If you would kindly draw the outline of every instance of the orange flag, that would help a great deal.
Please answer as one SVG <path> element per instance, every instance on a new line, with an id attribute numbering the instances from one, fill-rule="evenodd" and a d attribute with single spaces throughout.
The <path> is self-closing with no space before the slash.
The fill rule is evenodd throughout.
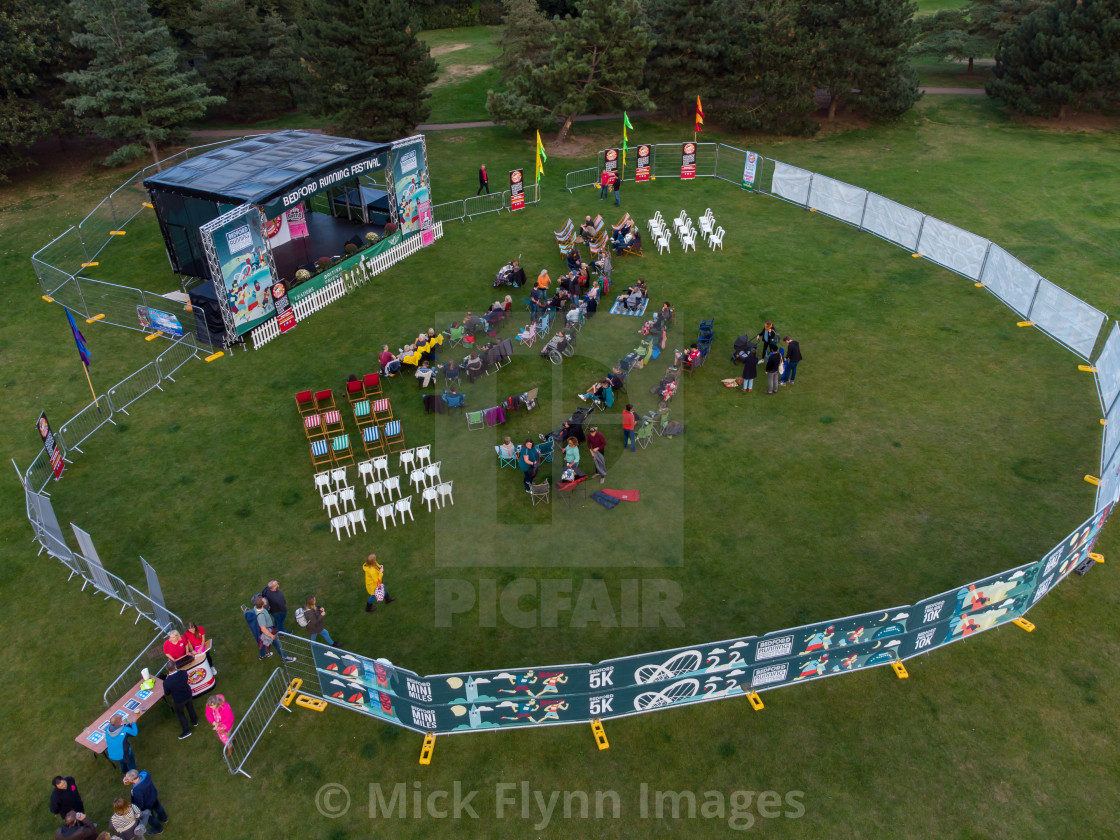
<path id="1" fill-rule="evenodd" d="M 701 101 L 698 94 L 697 99 L 695 122 L 695 126 L 694 130 L 697 132 L 703 131 L 704 116 Z"/>

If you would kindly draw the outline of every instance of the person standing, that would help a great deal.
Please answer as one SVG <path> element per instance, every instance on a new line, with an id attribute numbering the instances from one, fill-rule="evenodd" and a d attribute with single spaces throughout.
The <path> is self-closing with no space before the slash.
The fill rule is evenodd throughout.
<path id="1" fill-rule="evenodd" d="M 781 385 L 792 384 L 795 382 L 797 366 L 802 357 L 798 340 L 791 339 L 787 334 L 783 339 L 787 346 L 785 362 L 786 368 L 781 378 Z"/>
<path id="2" fill-rule="evenodd" d="M 600 179 L 601 187 L 600 196 L 600 200 L 605 199 L 612 184 L 612 174 L 607 171 L 602 171 Z"/>
<path id="3" fill-rule="evenodd" d="M 533 479 L 536 476 L 540 461 L 540 456 L 538 451 L 531 440 L 527 439 L 522 447 L 518 457 L 518 466 L 523 474 L 523 478 L 524 488 L 526 492 L 530 492 Z"/>
<path id="4" fill-rule="evenodd" d="M 113 814 L 109 820 L 114 832 L 122 838 L 132 839 L 144 836 L 146 829 L 142 830 L 137 834 L 138 828 L 143 825 L 144 815 L 138 807 L 122 797 L 117 797 L 113 803 Z"/>
<path id="5" fill-rule="evenodd" d="M 95 840 L 98 834 L 97 827 L 83 812 L 70 811 L 63 817 L 63 823 L 56 831 L 55 836 L 56 840 Z"/>
<path id="6" fill-rule="evenodd" d="M 365 609 L 368 613 L 376 610 L 376 601 L 382 601 L 389 604 L 397 599 L 388 595 L 384 583 L 384 574 L 383 565 L 378 563 L 375 554 L 369 554 L 363 565 L 363 570 L 365 577 L 366 590 L 369 595 Z"/>
<path id="7" fill-rule="evenodd" d="M 284 661 L 290 663 L 296 661 L 295 657 L 291 657 L 284 654 L 278 638 L 279 632 L 275 626 L 272 616 L 268 610 L 268 602 L 266 598 L 258 595 L 254 601 L 255 613 L 260 633 L 259 641 L 260 649 L 259 659 L 263 659 L 272 655 L 273 646 L 279 653 Z"/>
<path id="8" fill-rule="evenodd" d="M 210 650 L 206 650 L 207 641 L 205 628 L 192 621 L 188 621 L 184 637 L 189 646 L 189 652 L 197 654 L 206 651 L 206 660 L 210 665 L 215 676 L 218 674 L 218 669 L 214 666 Z"/>
<path id="9" fill-rule="evenodd" d="M 129 735 L 136 736 L 138 732 L 135 722 L 126 723 L 125 718 L 121 713 L 117 713 L 111 718 L 109 726 L 106 731 L 106 754 L 109 759 L 118 762 L 121 772 L 123 773 L 136 768 L 136 760 L 128 739 Z"/>
<path id="10" fill-rule="evenodd" d="M 475 196 L 479 195 L 485 190 L 488 196 L 490 193 L 488 183 L 488 177 L 485 166 L 484 164 L 480 166 L 478 175 L 479 181 L 479 188 Z"/>
<path id="11" fill-rule="evenodd" d="M 779 347 L 778 335 L 773 325 L 772 321 L 767 320 L 762 331 L 756 336 L 756 340 L 760 340 L 762 344 L 762 354 L 763 358 L 767 358 L 770 352 L 778 351 Z"/>
<path id="12" fill-rule="evenodd" d="M 288 613 L 286 599 L 279 587 L 278 581 L 272 579 L 261 593 L 268 603 L 268 611 L 278 632 L 284 632 L 284 622 Z"/>
<path id="13" fill-rule="evenodd" d="M 746 354 L 742 375 L 743 379 L 742 390 L 749 393 L 753 391 L 753 387 L 754 381 L 757 376 L 758 364 L 758 358 L 754 351 L 752 350 Z"/>
<path id="14" fill-rule="evenodd" d="M 633 410 L 632 404 L 627 404 L 622 413 L 622 422 L 624 439 L 622 448 L 626 449 L 628 442 L 631 452 L 636 451 L 636 437 L 635 433 L 636 419 Z"/>
<path id="15" fill-rule="evenodd" d="M 71 811 L 79 813 L 84 813 L 84 805 L 74 778 L 68 777 L 56 776 L 52 781 L 53 788 L 51 793 L 49 806 L 51 813 L 56 815 L 63 819 Z"/>
<path id="16" fill-rule="evenodd" d="M 316 637 L 321 635 L 326 643 L 331 646 L 338 646 L 324 626 L 323 621 L 325 614 L 325 608 L 317 606 L 315 595 L 306 599 L 304 608 L 301 616 L 306 621 L 304 625 L 308 632 L 310 641 L 315 641 Z"/>
<path id="17" fill-rule="evenodd" d="M 131 788 L 131 800 L 141 811 L 149 811 L 147 819 L 149 828 L 147 833 L 152 835 L 161 833 L 163 829 L 163 823 L 168 821 L 168 816 L 159 800 L 158 792 L 148 772 L 132 769 L 124 777 L 123 782 L 126 786 Z"/>
<path id="18" fill-rule="evenodd" d="M 605 463 L 605 452 L 606 440 L 604 435 L 599 431 L 597 426 L 591 426 L 587 436 L 587 444 L 592 455 L 595 468 L 601 484 L 605 483 L 607 473 Z"/>
<path id="19" fill-rule="evenodd" d="M 163 679 L 164 693 L 172 698 L 174 711 L 182 727 L 182 731 L 178 738 L 183 740 L 191 736 L 193 726 L 198 726 L 199 720 L 193 704 L 193 694 L 187 672 L 187 668 L 178 668 L 173 672 Z M 189 713 L 190 725 L 187 720 Z"/>
<path id="20" fill-rule="evenodd" d="M 223 745 L 227 745 L 233 730 L 235 717 L 231 707 L 222 694 L 214 694 L 207 701 L 205 711 L 206 717 Z M 226 753 L 231 749 L 227 746 Z"/>
<path id="21" fill-rule="evenodd" d="M 767 395 L 777 393 L 779 386 L 780 370 L 782 359 L 781 355 L 776 349 L 767 355 L 765 368 L 768 378 L 768 386 Z"/>
<path id="22" fill-rule="evenodd" d="M 168 659 L 172 663 L 181 658 L 191 651 L 189 643 L 177 629 L 172 629 L 162 646 L 163 651 Z"/>
<path id="23" fill-rule="evenodd" d="M 620 191 L 621 179 L 618 173 L 615 173 L 613 177 L 612 184 L 616 206 L 620 206 Z"/>

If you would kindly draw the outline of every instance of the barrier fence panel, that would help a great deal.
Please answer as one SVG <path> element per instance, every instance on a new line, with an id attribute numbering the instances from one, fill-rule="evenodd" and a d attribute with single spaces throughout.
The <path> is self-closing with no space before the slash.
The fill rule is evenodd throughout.
<path id="1" fill-rule="evenodd" d="M 42 492 L 51 481 L 53 477 L 53 469 L 46 451 L 40 448 L 24 476 L 26 483 L 37 492 Z"/>
<path id="2" fill-rule="evenodd" d="M 1120 443 L 1120 400 L 1115 400 L 1105 418 L 1104 433 L 1102 437 L 1102 448 L 1100 470 L 1102 476 L 1106 473 L 1108 464 L 1112 461 Z"/>
<path id="3" fill-rule="evenodd" d="M 1106 318 L 1105 314 L 1049 281 L 1042 278 L 1028 317 L 1041 330 L 1086 360 L 1090 358 L 1098 336 Z"/>
<path id="4" fill-rule="evenodd" d="M 868 195 L 867 190 L 818 174 L 812 177 L 811 190 L 807 198 L 807 205 L 822 213 L 857 227 L 861 225 Z"/>
<path id="5" fill-rule="evenodd" d="M 155 363 L 150 363 L 109 389 L 109 398 L 115 412 L 122 412 L 128 414 L 127 407 L 153 389 L 161 389 L 159 372 Z"/>
<path id="6" fill-rule="evenodd" d="M 94 208 L 78 226 L 82 240 L 91 260 L 96 260 L 97 256 L 108 244 L 113 237 L 111 231 L 119 231 L 122 227 L 116 215 L 111 197 L 106 197 Z"/>
<path id="7" fill-rule="evenodd" d="M 1113 322 L 1112 328 L 1094 364 L 1098 392 L 1100 399 L 1102 410 L 1106 415 L 1110 413 L 1117 396 L 1120 392 L 1120 324 Z"/>
<path id="8" fill-rule="evenodd" d="M 122 696 L 124 691 L 132 687 L 137 679 L 140 669 L 147 666 L 141 664 L 137 667 L 145 658 L 156 661 L 158 670 L 152 671 L 153 676 L 166 665 L 166 660 L 162 653 L 162 649 L 149 656 L 149 652 L 157 643 L 161 643 L 166 638 L 164 633 L 161 629 L 153 638 L 121 673 L 112 681 L 103 694 L 104 705 L 108 708 L 116 701 L 109 698 L 118 698 Z"/>
<path id="9" fill-rule="evenodd" d="M 873 193 L 869 193 L 863 217 L 862 229 L 912 252 L 916 250 L 921 232 L 924 215 L 913 209 Z"/>
<path id="10" fill-rule="evenodd" d="M 458 220 L 463 220 L 466 215 L 465 204 L 463 200 L 458 200 L 432 206 L 433 218 L 434 222 L 440 222 Z"/>
<path id="11" fill-rule="evenodd" d="M 988 254 L 980 280 L 989 291 L 1022 318 L 1027 318 L 1041 278 L 1038 274 L 999 246 L 992 242 Z"/>
<path id="12" fill-rule="evenodd" d="M 1096 505 L 1098 509 L 1117 500 L 1118 494 L 1120 494 L 1120 449 L 1114 449 L 1113 454 L 1101 472 L 1096 498 Z"/>
<path id="13" fill-rule="evenodd" d="M 813 173 L 775 160 L 775 165 L 771 190 L 773 195 L 800 206 L 805 207 L 809 193 Z"/>
<path id="14" fill-rule="evenodd" d="M 44 293 L 50 295 L 80 270 L 83 263 L 89 261 L 77 227 L 71 227 L 35 253 L 32 258 L 32 264 Z"/>
<path id="15" fill-rule="evenodd" d="M 248 778 L 252 778 L 243 768 L 251 753 L 264 734 L 279 709 L 291 710 L 280 704 L 289 685 L 285 672 L 282 668 L 277 668 L 269 676 L 261 690 L 248 708 L 241 713 L 236 725 L 227 742 L 222 748 L 222 754 L 231 776 L 240 773 Z"/>
<path id="16" fill-rule="evenodd" d="M 715 177 L 737 185 L 741 185 L 746 161 L 747 151 L 723 144 L 719 144 L 717 148 L 717 155 L 715 173 Z M 756 166 L 760 166 L 762 161 L 759 157 Z M 756 168 L 756 180 L 759 173 Z"/>
<path id="17" fill-rule="evenodd" d="M 485 195 L 469 197 L 464 200 L 464 212 L 467 218 L 490 212 L 500 212 L 507 206 L 504 202 L 504 194 L 500 192 Z"/>
<path id="18" fill-rule="evenodd" d="M 155 362 L 158 375 L 160 379 L 174 381 L 172 375 L 190 360 L 199 356 L 198 348 L 192 334 L 188 333 L 176 340 L 159 355 Z"/>
<path id="19" fill-rule="evenodd" d="M 68 452 L 76 451 L 81 452 L 80 445 L 106 423 L 112 423 L 113 410 L 110 401 L 103 394 L 94 402 L 88 405 L 67 421 L 60 427 L 59 434 L 65 443 L 65 447 Z"/>
<path id="20" fill-rule="evenodd" d="M 917 250 L 925 258 L 972 280 L 977 280 L 981 275 L 987 250 L 990 243 L 984 238 L 930 216 L 926 216 L 922 228 Z"/>
<path id="21" fill-rule="evenodd" d="M 592 167 L 590 168 L 568 172 L 565 177 L 565 187 L 570 193 L 579 188 L 597 185 L 599 181 L 599 171 L 598 167 Z"/>
<path id="22" fill-rule="evenodd" d="M 176 629 L 181 632 L 185 629 L 185 625 L 179 617 L 170 611 L 163 605 L 158 604 L 148 595 L 138 590 L 130 584 L 126 584 L 132 604 L 138 613 L 135 623 L 142 617 L 148 620 L 163 633 L 168 633 L 172 629 Z"/>

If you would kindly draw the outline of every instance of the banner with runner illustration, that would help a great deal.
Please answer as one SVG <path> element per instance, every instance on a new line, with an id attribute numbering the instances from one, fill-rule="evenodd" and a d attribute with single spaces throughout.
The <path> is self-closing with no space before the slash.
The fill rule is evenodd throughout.
<path id="1" fill-rule="evenodd" d="M 694 179 L 696 167 L 696 159 L 697 145 L 693 142 L 685 142 L 682 146 L 682 154 L 681 177 L 682 180 Z"/>
<path id="2" fill-rule="evenodd" d="M 523 209 L 524 205 L 524 194 L 523 173 L 523 169 L 514 169 L 509 172 L 509 179 L 511 196 L 510 201 L 510 210 L 511 212 Z"/>
<path id="3" fill-rule="evenodd" d="M 635 181 L 640 182 L 650 180 L 650 169 L 651 147 L 648 145 L 638 145 L 637 150 Z"/>
<path id="4" fill-rule="evenodd" d="M 742 189 L 754 191 L 755 187 L 756 173 L 758 161 L 758 156 L 751 151 L 747 151 L 744 167 L 742 185 Z"/>
<path id="5" fill-rule="evenodd" d="M 392 147 L 390 173 L 392 180 L 391 198 L 396 207 L 399 228 L 404 239 L 433 227 L 430 183 L 426 160 L 424 136 L 418 136 L 395 142 Z M 434 236 L 422 238 L 425 245 L 434 240 Z"/>
<path id="6" fill-rule="evenodd" d="M 236 334 L 244 334 L 274 316 L 274 311 L 269 291 L 274 279 L 271 254 L 262 225 L 261 213 L 254 205 L 244 205 L 229 212 L 200 228 L 201 234 L 212 242 L 212 259 L 211 268 L 216 289 L 224 298 L 232 317 Z"/>

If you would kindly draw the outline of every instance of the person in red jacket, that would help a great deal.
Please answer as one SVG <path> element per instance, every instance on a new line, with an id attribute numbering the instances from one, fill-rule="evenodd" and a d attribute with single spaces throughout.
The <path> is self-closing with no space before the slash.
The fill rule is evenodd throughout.
<path id="1" fill-rule="evenodd" d="M 624 440 L 623 446 L 625 450 L 628 442 L 632 452 L 636 451 L 636 437 L 635 433 L 636 419 L 633 410 L 632 404 L 627 404 L 622 414 L 622 420 Z"/>
<path id="2" fill-rule="evenodd" d="M 612 185 L 613 178 L 612 173 L 605 171 L 601 175 L 600 181 L 601 185 L 600 200 L 604 200 L 606 197 Z"/>

